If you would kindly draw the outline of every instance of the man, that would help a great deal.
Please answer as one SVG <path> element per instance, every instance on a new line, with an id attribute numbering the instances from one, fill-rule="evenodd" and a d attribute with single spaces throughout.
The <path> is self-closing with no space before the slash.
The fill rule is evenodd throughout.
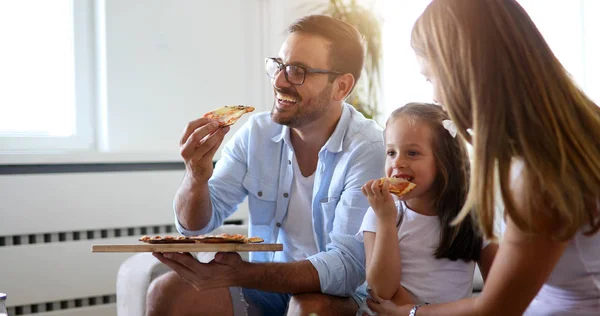
<path id="1" fill-rule="evenodd" d="M 384 163 L 382 131 L 374 121 L 368 120 L 344 101 L 360 76 L 364 58 L 364 49 L 359 33 L 352 26 L 329 17 L 316 15 L 302 18 L 288 28 L 289 35 L 281 47 L 278 57 L 266 59 L 267 74 L 271 77 L 276 100 L 271 112 L 253 115 L 225 147 L 213 172 L 212 159 L 229 128 L 220 129 L 208 119 L 201 118 L 189 123 L 180 142 L 182 155 L 186 164 L 186 175 L 175 197 L 176 225 L 182 234 L 195 235 L 209 232 L 221 225 L 248 195 L 250 218 L 250 235 L 263 237 L 267 243 L 282 243 L 285 251 L 274 253 L 250 253 L 250 262 L 244 262 L 236 253 L 218 253 L 210 264 L 200 263 L 189 255 L 170 253 L 154 255 L 178 273 L 169 273 L 153 282 L 146 301 L 149 315 L 284 315 L 305 315 L 309 312 L 316 312 L 320 315 L 353 315 L 357 312 L 359 296 L 355 291 L 365 280 L 363 245 L 354 239 L 369 203 L 361 192 L 361 186 L 370 179 L 382 177 Z"/>

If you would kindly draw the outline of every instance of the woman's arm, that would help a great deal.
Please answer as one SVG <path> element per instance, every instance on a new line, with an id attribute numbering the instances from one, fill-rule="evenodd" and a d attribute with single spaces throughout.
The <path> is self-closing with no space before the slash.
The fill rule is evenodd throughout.
<path id="1" fill-rule="evenodd" d="M 392 298 L 400 286 L 401 274 L 401 270 L 400 253 L 398 245 L 397 229 L 394 222 L 383 223 L 377 222 L 377 233 L 364 231 L 364 242 L 366 257 L 366 277 L 369 287 L 376 295 L 382 299 L 388 300 Z"/>
<path id="2" fill-rule="evenodd" d="M 480 259 L 477 262 L 480 271 L 484 281 L 484 284 L 487 280 L 487 277 L 491 268 L 493 262 L 499 247 L 497 243 L 490 243 L 482 250 Z"/>

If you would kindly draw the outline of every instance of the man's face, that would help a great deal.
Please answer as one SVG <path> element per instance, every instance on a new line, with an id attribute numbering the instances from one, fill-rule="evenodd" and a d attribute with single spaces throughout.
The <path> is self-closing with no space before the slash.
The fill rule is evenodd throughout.
<path id="1" fill-rule="evenodd" d="M 330 108 L 332 100 L 332 85 L 327 74 L 306 73 L 305 80 L 302 85 L 295 85 L 288 82 L 285 77 L 284 71 L 279 71 L 272 80 L 275 96 L 275 100 L 271 115 L 274 122 L 294 128 L 299 128 L 324 116 Z M 278 54 L 279 62 L 284 64 L 329 70 L 329 41 L 322 37 L 295 31 L 287 37 Z"/>

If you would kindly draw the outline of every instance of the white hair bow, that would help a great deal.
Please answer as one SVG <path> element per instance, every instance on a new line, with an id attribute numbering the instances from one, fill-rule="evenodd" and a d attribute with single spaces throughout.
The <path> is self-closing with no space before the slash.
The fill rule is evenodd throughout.
<path id="1" fill-rule="evenodd" d="M 455 138 L 457 134 L 457 128 L 453 121 L 451 120 L 443 120 L 442 123 L 443 127 L 448 131 L 453 138 Z"/>

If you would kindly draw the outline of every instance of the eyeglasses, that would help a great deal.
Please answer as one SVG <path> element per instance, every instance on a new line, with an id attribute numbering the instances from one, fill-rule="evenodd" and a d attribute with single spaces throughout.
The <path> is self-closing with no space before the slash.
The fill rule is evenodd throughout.
<path id="1" fill-rule="evenodd" d="M 275 79 L 276 75 L 282 70 L 284 70 L 284 74 L 287 81 L 292 84 L 297 85 L 301 85 L 304 83 L 305 79 L 307 73 L 328 74 L 341 75 L 341 72 L 320 69 L 310 68 L 305 67 L 296 65 L 287 65 L 280 62 L 274 58 L 265 58 L 266 66 L 266 73 L 270 78 Z"/>

